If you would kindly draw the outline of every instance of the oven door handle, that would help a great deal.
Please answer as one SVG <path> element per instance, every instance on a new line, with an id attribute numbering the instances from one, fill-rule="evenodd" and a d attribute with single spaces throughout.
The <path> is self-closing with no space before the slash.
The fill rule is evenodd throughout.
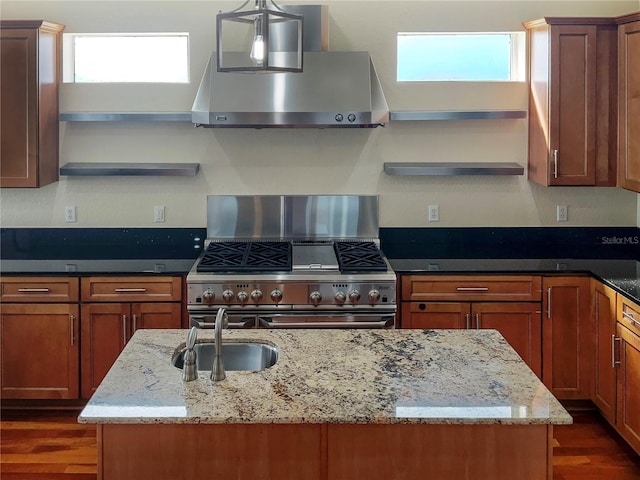
<path id="1" fill-rule="evenodd" d="M 274 329 L 277 328 L 368 328 L 372 329 L 379 328 L 391 328 L 394 324 L 394 316 L 385 316 L 377 321 L 342 321 L 328 322 L 324 321 L 314 322 L 274 321 L 272 317 L 259 317 L 259 326 L 261 327 Z"/>
<path id="2" fill-rule="evenodd" d="M 210 317 L 215 319 L 215 315 L 190 315 L 190 326 L 195 326 L 202 329 L 210 329 L 215 328 L 215 322 L 207 322 L 206 318 Z M 233 321 L 229 315 L 228 328 L 250 328 L 255 326 L 256 320 L 254 316 L 249 316 L 241 317 L 239 321 Z"/>

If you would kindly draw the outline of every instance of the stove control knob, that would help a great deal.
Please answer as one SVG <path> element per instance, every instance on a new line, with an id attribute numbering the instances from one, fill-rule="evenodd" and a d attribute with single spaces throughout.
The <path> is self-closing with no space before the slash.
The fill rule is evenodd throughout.
<path id="1" fill-rule="evenodd" d="M 248 299 L 248 295 L 246 292 L 242 291 L 241 291 L 237 294 L 237 298 L 238 300 L 241 304 L 245 304 L 246 303 Z"/>
<path id="2" fill-rule="evenodd" d="M 350 302 L 355 304 L 356 303 L 360 300 L 360 293 L 356 290 L 354 290 L 349 293 L 349 298 Z"/>
<path id="3" fill-rule="evenodd" d="M 310 294 L 309 298 L 311 303 L 316 306 L 319 304 L 322 299 L 322 295 L 318 291 L 314 291 Z"/>
<path id="4" fill-rule="evenodd" d="M 233 300 L 234 296 L 234 294 L 232 290 L 228 289 L 222 293 L 222 297 L 225 302 L 229 304 Z"/>
<path id="5" fill-rule="evenodd" d="M 251 298 L 254 303 L 259 303 L 263 296 L 263 293 L 258 289 L 256 289 L 251 292 Z"/>
<path id="6" fill-rule="evenodd" d="M 373 304 L 377 303 L 380 299 L 380 293 L 378 290 L 372 289 L 368 294 L 368 298 L 370 303 Z"/>
<path id="7" fill-rule="evenodd" d="M 282 300 L 283 296 L 283 295 L 282 291 L 278 289 L 274 289 L 271 293 L 270 296 L 272 300 L 274 303 L 278 303 Z"/>
<path id="8" fill-rule="evenodd" d="M 208 289 L 204 291 L 202 295 L 202 298 L 205 303 L 212 303 L 215 298 L 215 294 L 214 293 L 211 289 Z"/>
<path id="9" fill-rule="evenodd" d="M 345 303 L 347 297 L 345 293 L 342 291 L 338 291 L 334 296 L 336 303 L 341 305 Z"/>

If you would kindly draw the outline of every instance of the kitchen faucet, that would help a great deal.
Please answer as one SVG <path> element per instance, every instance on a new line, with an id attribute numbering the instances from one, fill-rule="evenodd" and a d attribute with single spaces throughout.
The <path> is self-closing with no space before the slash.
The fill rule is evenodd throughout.
<path id="1" fill-rule="evenodd" d="M 215 338 L 215 352 L 212 369 L 210 377 L 211 381 L 220 381 L 226 378 L 222 354 L 222 329 L 228 327 L 228 317 L 225 308 L 220 308 L 217 313 L 215 323 L 215 328 L 214 332 Z"/>

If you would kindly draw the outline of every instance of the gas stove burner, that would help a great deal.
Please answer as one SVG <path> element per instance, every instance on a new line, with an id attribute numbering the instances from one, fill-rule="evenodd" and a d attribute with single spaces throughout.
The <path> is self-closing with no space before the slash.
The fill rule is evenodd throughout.
<path id="1" fill-rule="evenodd" d="M 343 241 L 333 243 L 341 272 L 366 272 L 387 271 L 387 265 L 380 250 L 374 242 Z"/>
<path id="2" fill-rule="evenodd" d="M 204 253 L 196 268 L 197 272 L 258 272 L 291 271 L 291 243 L 289 242 L 230 241 L 228 242 L 211 242 Z"/>

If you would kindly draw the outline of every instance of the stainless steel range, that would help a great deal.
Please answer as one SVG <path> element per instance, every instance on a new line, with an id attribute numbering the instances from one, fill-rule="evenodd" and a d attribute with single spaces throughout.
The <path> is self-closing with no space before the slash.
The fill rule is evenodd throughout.
<path id="1" fill-rule="evenodd" d="M 226 307 L 230 326 L 238 328 L 266 327 L 270 328 L 391 328 L 395 325 L 396 303 L 396 276 L 379 246 L 378 225 L 378 196 L 220 196 L 207 196 L 207 238 L 204 250 L 187 276 L 190 323 L 203 328 L 212 327 L 218 308 Z"/>

